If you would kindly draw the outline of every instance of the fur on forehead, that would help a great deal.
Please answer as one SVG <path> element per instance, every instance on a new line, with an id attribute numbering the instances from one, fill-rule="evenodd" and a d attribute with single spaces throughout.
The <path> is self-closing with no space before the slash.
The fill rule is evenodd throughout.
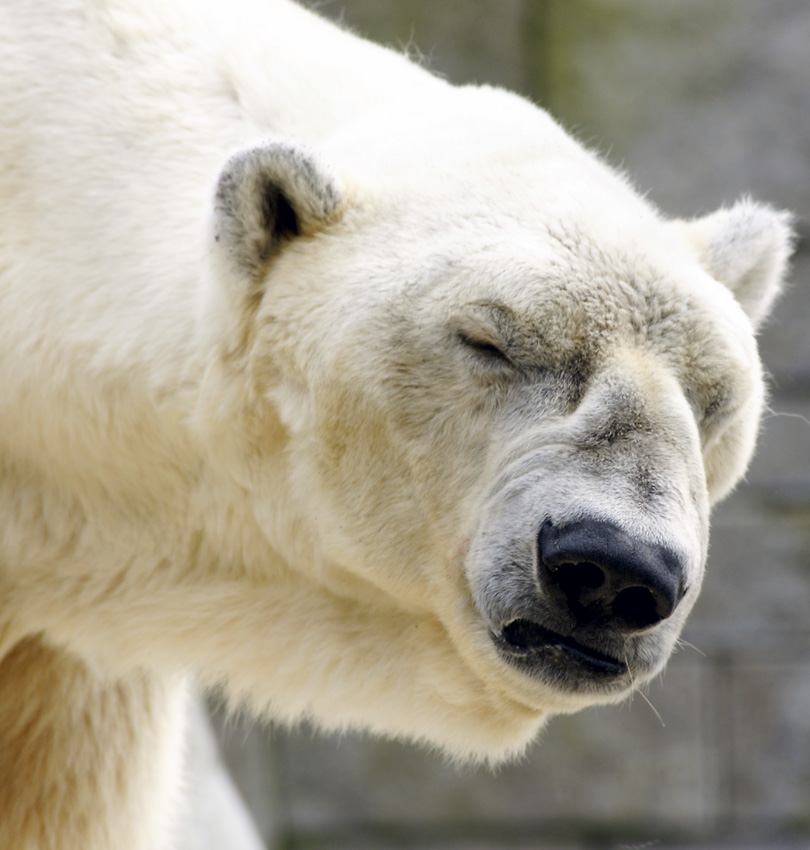
<path id="1" fill-rule="evenodd" d="M 397 217 L 408 221 L 409 232 L 429 234 L 471 224 L 479 240 L 486 237 L 485 227 L 509 227 L 512 222 L 529 232 L 551 223 L 570 240 L 586 232 L 592 243 L 632 251 L 638 246 L 638 255 L 663 247 L 673 265 L 684 266 L 683 235 L 702 268 L 731 291 L 756 330 L 772 308 L 785 276 L 793 239 L 791 215 L 748 199 L 698 219 L 667 224 L 655 208 L 636 192 L 627 179 L 572 138 L 550 117 L 509 92 L 485 87 L 454 90 L 454 98 L 432 100 L 429 110 L 424 104 L 400 102 L 370 113 L 361 129 L 368 141 L 379 137 L 381 144 L 365 144 L 360 150 L 354 143 L 355 124 L 346 139 L 337 134 L 328 146 L 343 168 L 357 177 L 358 186 L 370 188 L 370 208 L 379 209 L 380 200 L 397 205 Z M 472 156 L 464 142 L 472 133 L 477 141 Z"/>
<path id="2" fill-rule="evenodd" d="M 373 110 L 324 141 L 324 152 L 344 173 L 355 176 L 359 186 L 368 185 L 369 189 L 411 193 L 422 196 L 434 196 L 459 179 L 464 181 L 464 191 L 472 200 L 489 185 L 510 196 L 516 192 L 528 201 L 535 188 L 556 193 L 572 179 L 584 187 L 590 179 L 607 178 L 614 187 L 621 185 L 636 202 L 645 203 L 630 190 L 626 180 L 578 142 L 549 115 L 518 96 L 498 88 L 472 86 L 449 90 L 428 100 L 395 99 Z M 541 179 L 543 183 L 524 182 L 528 171 L 529 180 Z"/>

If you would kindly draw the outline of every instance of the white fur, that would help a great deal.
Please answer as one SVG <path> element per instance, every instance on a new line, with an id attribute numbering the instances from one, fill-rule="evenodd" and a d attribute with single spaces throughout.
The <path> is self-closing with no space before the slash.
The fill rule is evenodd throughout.
<path id="1" fill-rule="evenodd" d="M 642 681 L 660 669 L 698 592 L 706 550 L 708 510 L 742 475 L 752 450 L 762 403 L 760 367 L 752 333 L 780 285 L 789 237 L 784 218 L 750 202 L 699 222 L 671 224 L 539 109 L 501 90 L 451 87 L 400 57 L 347 34 L 285 0 L 61 0 L 6 0 L 1 4 L 0 175 L 0 776 L 16 776 L 0 788 L 0 846 L 14 848 L 158 847 L 172 779 L 183 671 L 281 720 L 312 718 L 327 729 L 359 727 L 427 742 L 459 757 L 496 760 L 523 750 L 550 713 L 622 698 L 632 683 L 581 691 L 555 687 L 504 662 L 491 641 L 506 599 L 520 599 L 531 579 L 532 543 L 544 516 L 562 521 L 589 512 L 647 541 L 675 547 L 687 563 L 689 591 L 673 617 L 634 643 L 631 664 Z M 513 347 L 524 379 L 483 360 L 458 334 Z M 263 190 L 291 203 L 298 216 L 276 230 Z M 47 736 L 67 743 L 41 760 Z"/>
<path id="2" fill-rule="evenodd" d="M 780 290 L 786 270 L 792 242 L 791 215 L 745 199 L 730 209 L 722 209 L 701 219 L 686 224 L 686 229 L 708 270 L 720 281 L 727 285 L 748 314 L 754 327 L 758 327 L 769 312 Z"/>

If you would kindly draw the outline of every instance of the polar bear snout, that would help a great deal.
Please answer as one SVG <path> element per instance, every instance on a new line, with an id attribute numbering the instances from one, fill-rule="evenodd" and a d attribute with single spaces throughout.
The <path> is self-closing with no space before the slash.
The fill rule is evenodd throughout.
<path id="1" fill-rule="evenodd" d="M 635 534 L 610 521 L 585 516 L 569 522 L 542 521 L 534 542 L 534 576 L 511 561 L 510 569 L 499 571 L 486 596 L 498 624 L 490 633 L 501 656 L 524 671 L 566 691 L 605 687 L 608 693 L 646 679 L 662 668 L 685 613 L 681 604 L 687 595 L 689 559 L 672 545 Z M 510 587 L 514 595 L 501 592 Z"/>
<path id="2" fill-rule="evenodd" d="M 559 527 L 546 519 L 538 535 L 538 569 L 540 585 L 550 600 L 576 628 L 598 627 L 624 634 L 639 632 L 653 627 L 670 617 L 685 594 L 685 565 L 681 556 L 666 546 L 637 539 L 614 524 L 600 520 L 586 519 Z"/>

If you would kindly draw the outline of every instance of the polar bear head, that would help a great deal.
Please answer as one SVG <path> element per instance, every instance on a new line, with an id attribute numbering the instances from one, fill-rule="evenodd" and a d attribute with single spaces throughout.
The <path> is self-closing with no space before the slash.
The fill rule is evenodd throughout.
<path id="1" fill-rule="evenodd" d="M 748 200 L 695 221 L 667 221 L 625 181 L 533 107 L 503 92 L 468 88 L 432 105 L 406 110 L 402 104 L 355 123 L 314 152 L 294 142 L 268 141 L 235 154 L 220 174 L 214 205 L 213 301 L 216 402 L 244 445 L 244 473 L 269 544 L 294 572 L 306 575 L 318 592 L 389 613 L 389 633 L 357 625 L 357 677 L 322 699 L 310 692 L 305 708 L 333 725 L 356 723 L 434 741 L 455 751 L 491 753 L 518 747 L 544 715 L 617 699 L 661 670 L 699 593 L 707 550 L 709 509 L 740 479 L 752 453 L 763 403 L 763 382 L 754 334 L 778 291 L 790 249 L 786 215 Z M 390 654 L 423 651 L 417 673 L 386 678 L 389 695 L 351 700 L 358 679 L 385 675 L 374 664 L 376 644 L 391 641 Z M 315 623 L 301 632 L 319 653 L 344 658 L 354 651 L 346 640 L 331 647 Z M 486 736 L 485 726 L 508 727 L 511 711 L 516 730 Z M 401 636 L 421 625 L 424 645 Z"/>

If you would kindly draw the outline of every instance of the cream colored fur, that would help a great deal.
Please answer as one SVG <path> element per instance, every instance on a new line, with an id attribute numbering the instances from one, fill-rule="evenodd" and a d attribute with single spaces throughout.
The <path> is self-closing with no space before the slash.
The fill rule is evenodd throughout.
<path id="1" fill-rule="evenodd" d="M 0 17 L 0 678 L 0 846 L 9 850 L 158 849 L 173 798 L 183 673 L 224 689 L 232 701 L 283 720 L 313 719 L 325 729 L 358 727 L 429 743 L 457 757 L 496 760 L 523 750 L 549 714 L 619 699 L 661 669 L 700 587 L 710 506 L 739 480 L 753 448 L 764 393 L 752 326 L 764 316 L 784 272 L 790 230 L 784 215 L 750 202 L 697 222 L 670 223 L 533 105 L 500 90 L 452 87 L 399 56 L 344 33 L 286 0 L 1 0 Z M 544 515 L 564 520 L 586 511 L 683 554 L 689 590 L 672 618 L 634 641 L 627 661 L 636 675 L 607 687 L 559 688 L 504 661 L 490 637 L 504 624 L 499 605 L 531 586 L 529 550 Z M 469 344 L 509 347 L 509 367 Z"/>

